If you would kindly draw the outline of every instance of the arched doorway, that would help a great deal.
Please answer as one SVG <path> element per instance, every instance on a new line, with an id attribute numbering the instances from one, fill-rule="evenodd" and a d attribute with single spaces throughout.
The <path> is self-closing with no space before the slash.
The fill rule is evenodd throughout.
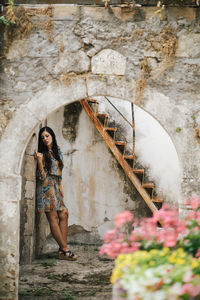
<path id="1" fill-rule="evenodd" d="M 68 240 L 80 244 L 100 244 L 104 234 L 108 229 L 113 228 L 113 221 L 116 214 L 121 211 L 128 209 L 138 216 L 147 216 L 149 211 L 143 200 L 117 163 L 115 157 L 111 154 L 103 140 L 83 109 L 79 101 L 77 101 L 60 108 L 48 116 L 39 126 L 47 125 L 54 129 L 64 155 L 63 185 L 66 205 L 69 209 L 70 216 L 69 221 L 69 235 Z M 169 136 L 159 122 L 148 113 L 135 105 L 136 139 L 136 153 L 137 159 L 136 164 L 145 167 L 145 176 L 156 183 L 157 190 L 164 196 L 165 201 L 178 205 L 176 196 L 179 194 L 180 172 L 179 162 L 176 150 Z M 35 163 L 33 155 L 34 150 L 37 146 L 37 140 L 38 126 L 28 144 L 24 155 L 22 173 L 22 189 L 20 227 L 20 263 L 30 263 L 35 252 L 39 255 L 46 251 L 57 250 L 57 245 L 51 237 L 49 227 L 45 216 L 36 214 L 36 223 L 34 222 L 35 214 Z M 92 97 L 99 101 L 98 112 L 109 114 L 109 124 L 118 127 L 117 135 L 120 140 L 125 139 L 131 152 L 132 144 L 132 129 L 119 114 L 116 109 L 120 111 L 131 121 L 131 103 L 117 98 L 109 97 L 115 107 L 114 109 L 104 96 Z"/>
<path id="2" fill-rule="evenodd" d="M 8 125 L 1 140 L 0 147 L 0 151 L 1 169 L 0 173 L 1 183 L 1 234 L 2 238 L 1 251 L 3 259 L 2 268 L 2 294 L 17 297 L 17 292 L 19 268 L 18 264 L 19 258 L 19 202 L 21 198 L 22 179 L 20 174 L 25 150 L 35 129 L 42 120 L 55 111 L 64 105 L 69 104 L 87 97 L 93 97 L 99 95 L 104 95 L 131 101 L 133 100 L 134 87 L 133 83 L 114 76 L 98 78 L 100 76 L 90 76 L 73 79 L 68 85 L 56 84 L 52 84 L 45 90 L 40 92 L 28 102 L 17 110 L 13 118 Z"/>

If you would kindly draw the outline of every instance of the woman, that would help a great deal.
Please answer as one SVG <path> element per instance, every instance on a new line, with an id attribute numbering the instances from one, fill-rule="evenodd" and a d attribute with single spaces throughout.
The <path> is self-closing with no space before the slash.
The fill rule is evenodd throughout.
<path id="1" fill-rule="evenodd" d="M 38 151 L 35 151 L 35 157 L 37 160 L 38 168 L 39 186 L 40 186 L 38 195 L 37 196 L 37 208 L 39 212 L 45 211 L 48 221 L 50 225 L 51 232 L 54 238 L 60 247 L 58 254 L 59 259 L 70 260 L 76 260 L 77 256 L 72 253 L 67 246 L 67 239 L 68 217 L 68 211 L 63 201 L 62 176 L 63 162 L 63 158 L 62 153 L 59 147 L 58 147 L 55 135 L 52 129 L 46 126 L 40 129 L 39 133 L 38 142 Z"/>

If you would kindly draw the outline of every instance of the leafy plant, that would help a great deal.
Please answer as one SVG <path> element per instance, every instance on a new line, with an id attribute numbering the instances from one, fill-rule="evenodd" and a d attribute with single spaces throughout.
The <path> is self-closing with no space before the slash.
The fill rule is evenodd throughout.
<path id="1" fill-rule="evenodd" d="M 67 289 L 63 289 L 65 290 L 62 290 L 62 293 L 66 296 L 66 300 L 73 300 L 74 299 L 72 295 L 71 296 L 71 292 Z"/>
<path id="2" fill-rule="evenodd" d="M 115 219 L 116 228 L 107 232 L 104 239 L 104 243 L 100 250 L 100 254 L 106 254 L 112 258 L 116 258 L 115 267 L 112 274 L 111 281 L 115 286 L 115 290 L 118 295 L 113 299 L 149 300 L 165 300 L 172 299 L 177 300 L 181 299 L 188 300 L 196 300 L 200 299 L 200 199 L 194 195 L 190 201 L 187 197 L 185 204 L 189 214 L 183 219 L 180 218 L 177 209 L 164 204 L 159 211 L 154 212 L 153 217 L 139 220 L 133 216 L 130 211 L 126 211 L 117 215 Z M 158 227 L 159 223 L 163 227 Z"/>
<path id="3" fill-rule="evenodd" d="M 4 17 L 6 16 L 1 16 L 0 19 L 0 23 L 2 23 L 7 26 L 10 25 L 10 21 L 9 20 Z"/>
<path id="4" fill-rule="evenodd" d="M 13 24 L 15 23 L 13 18 L 11 18 L 11 15 L 13 15 L 13 12 L 14 0 L 8 0 L 8 4 L 6 12 L 6 16 L 4 16 L 4 15 L 0 17 L 0 23 L 2 23 L 7 26 L 8 26 L 12 23 Z"/>
<path id="5" fill-rule="evenodd" d="M 195 267 L 200 265 L 200 259 L 195 259 L 189 255 L 181 248 L 179 248 L 172 253 L 169 248 L 164 248 L 161 250 L 150 250 L 149 252 L 141 250 L 130 254 L 123 254 L 118 256 L 111 280 L 115 283 L 119 294 L 117 299 L 125 298 L 134 300 L 139 299 L 147 299 L 152 300 L 156 299 L 163 300 L 172 299 L 176 300 L 181 299 L 199 299 L 200 291 L 200 268 Z"/>
<path id="6" fill-rule="evenodd" d="M 42 261 L 41 260 L 41 265 L 45 266 L 46 267 L 52 267 L 56 265 L 56 260 L 54 259 L 47 259 Z"/>
<path id="7" fill-rule="evenodd" d="M 37 289 L 34 293 L 35 296 L 42 296 L 44 293 L 44 289 L 42 288 L 37 288 Z"/>
<path id="8" fill-rule="evenodd" d="M 178 127 L 176 128 L 176 132 L 181 132 L 182 128 Z"/>

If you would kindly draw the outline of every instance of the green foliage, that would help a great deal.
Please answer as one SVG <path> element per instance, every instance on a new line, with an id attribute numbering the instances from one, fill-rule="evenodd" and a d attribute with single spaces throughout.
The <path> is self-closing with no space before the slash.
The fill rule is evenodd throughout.
<path id="1" fill-rule="evenodd" d="M 1 16 L 0 19 L 0 23 L 1 23 L 7 26 L 10 25 L 10 21 L 9 20 L 4 17 L 6 16 Z"/>
<path id="2" fill-rule="evenodd" d="M 44 289 L 43 288 L 39 288 L 35 291 L 34 295 L 37 296 L 42 296 L 44 293 Z"/>
<path id="3" fill-rule="evenodd" d="M 29 295 L 29 292 L 24 290 L 19 290 L 18 294 L 21 296 L 25 296 Z"/>
<path id="4" fill-rule="evenodd" d="M 178 127 L 177 126 L 176 131 L 177 133 L 181 132 L 182 128 Z"/>
<path id="5" fill-rule="evenodd" d="M 0 23 L 4 24 L 4 25 L 8 26 L 14 23 L 15 22 L 13 22 L 7 17 L 5 17 L 4 15 L 0 17 Z M 8 6 L 7 11 L 10 12 L 8 11 L 13 11 L 14 1 L 15 0 L 8 0 Z"/>
<path id="6" fill-rule="evenodd" d="M 52 267 L 56 265 L 56 260 L 54 259 L 47 259 L 42 261 L 41 260 L 41 265 L 43 265 L 45 267 Z"/>
<path id="7" fill-rule="evenodd" d="M 73 300 L 74 299 L 72 295 L 71 296 L 71 292 L 67 289 L 63 289 L 65 290 L 62 290 L 62 293 L 66 296 L 66 300 Z"/>
<path id="8" fill-rule="evenodd" d="M 97 292 L 94 288 L 93 290 L 92 290 L 87 294 L 90 296 L 95 296 Z"/>

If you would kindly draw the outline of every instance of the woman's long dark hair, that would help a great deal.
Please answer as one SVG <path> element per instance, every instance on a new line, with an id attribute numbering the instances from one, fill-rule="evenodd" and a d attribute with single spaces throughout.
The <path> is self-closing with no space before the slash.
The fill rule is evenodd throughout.
<path id="1" fill-rule="evenodd" d="M 42 153 L 44 158 L 44 165 L 48 172 L 52 171 L 51 170 L 52 163 L 51 158 L 48 147 L 45 145 L 42 139 L 42 136 L 41 136 L 44 131 L 47 131 L 52 137 L 52 149 L 54 158 L 59 161 L 59 166 L 62 170 L 63 166 L 63 163 L 60 157 L 59 153 L 58 149 L 59 150 L 57 143 L 55 134 L 51 128 L 46 126 L 42 128 L 41 128 L 39 132 L 38 141 L 38 152 Z"/>

